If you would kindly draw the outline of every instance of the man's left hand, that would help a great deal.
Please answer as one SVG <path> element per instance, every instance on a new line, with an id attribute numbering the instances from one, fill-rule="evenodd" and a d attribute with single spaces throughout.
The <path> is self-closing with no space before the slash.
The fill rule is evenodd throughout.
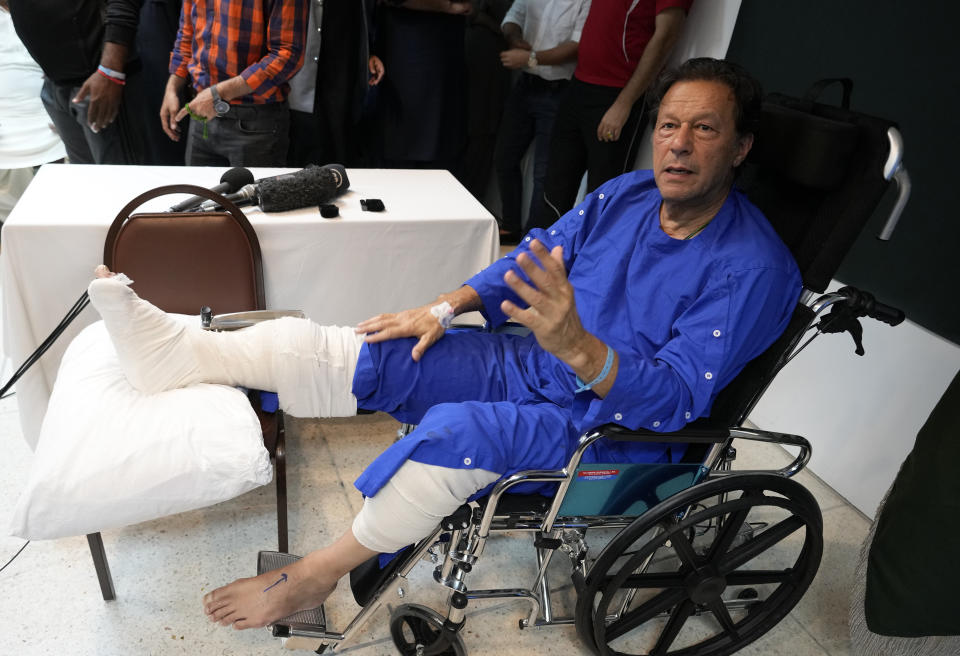
<path id="1" fill-rule="evenodd" d="M 446 13 L 461 15 L 467 15 L 473 11 L 473 6 L 471 0 L 449 0 L 445 10 Z"/>
<path id="2" fill-rule="evenodd" d="M 375 55 L 371 55 L 368 60 L 368 71 L 369 73 L 368 86 L 375 86 L 379 84 L 385 73 L 385 68 L 381 59 Z"/>
<path id="3" fill-rule="evenodd" d="M 513 48 L 500 52 L 500 59 L 503 66 L 508 69 L 516 70 L 526 68 L 530 57 L 530 50 L 519 48 Z"/>
<path id="4" fill-rule="evenodd" d="M 73 100 L 77 104 L 88 98 L 87 119 L 88 127 L 95 133 L 105 128 L 115 120 L 118 114 L 122 96 L 123 87 L 95 71 L 83 84 Z"/>
<path id="5" fill-rule="evenodd" d="M 212 119 L 216 117 L 216 111 L 214 110 L 212 93 L 209 87 L 199 92 L 189 103 L 189 111 L 186 106 L 181 108 L 174 118 L 176 124 L 190 113 L 197 116 L 201 116 L 207 119 Z"/>
<path id="6" fill-rule="evenodd" d="M 611 142 L 619 140 L 624 125 L 629 117 L 631 108 L 618 100 L 613 103 L 605 113 L 597 127 L 597 140 Z"/>
<path id="7" fill-rule="evenodd" d="M 530 254 L 524 253 L 517 256 L 516 261 L 533 285 L 524 282 L 514 271 L 508 271 L 504 277 L 505 283 L 530 306 L 524 310 L 508 300 L 501 302 L 501 309 L 507 316 L 530 329 L 534 334 L 541 347 L 569 364 L 580 352 L 583 344 L 588 335 L 582 325 L 575 305 L 574 290 L 567 278 L 562 256 L 562 246 L 557 246 L 548 252 L 545 246 L 537 240 L 530 241 Z"/>

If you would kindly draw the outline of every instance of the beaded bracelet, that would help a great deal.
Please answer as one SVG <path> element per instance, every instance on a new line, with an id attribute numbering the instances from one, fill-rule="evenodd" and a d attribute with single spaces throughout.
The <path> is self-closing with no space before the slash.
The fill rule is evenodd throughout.
<path id="1" fill-rule="evenodd" d="M 185 103 L 184 107 L 187 111 L 190 117 L 194 120 L 201 122 L 203 126 L 202 138 L 207 140 L 207 118 L 203 116 L 196 113 L 190 108 L 189 103 Z"/>

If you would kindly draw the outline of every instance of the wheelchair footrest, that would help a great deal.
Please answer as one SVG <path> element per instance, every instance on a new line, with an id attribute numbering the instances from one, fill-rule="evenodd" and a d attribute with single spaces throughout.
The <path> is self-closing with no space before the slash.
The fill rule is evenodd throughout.
<path id="1" fill-rule="evenodd" d="M 279 637 L 286 637 L 295 634 L 297 630 L 304 630 L 318 633 L 326 631 L 326 620 L 323 605 L 317 608 L 300 611 L 274 622 L 270 627 L 274 636 Z M 302 557 L 286 553 L 271 551 L 260 551 L 258 555 L 257 571 L 258 575 L 268 571 L 284 567 L 300 559 Z"/>

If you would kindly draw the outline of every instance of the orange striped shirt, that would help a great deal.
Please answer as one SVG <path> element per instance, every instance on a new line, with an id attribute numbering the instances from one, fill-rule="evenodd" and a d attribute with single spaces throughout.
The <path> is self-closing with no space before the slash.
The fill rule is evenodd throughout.
<path id="1" fill-rule="evenodd" d="M 287 82 L 301 66 L 309 6 L 308 0 L 184 0 L 179 30 L 170 59 L 169 72 L 180 77 L 192 79 L 194 87 L 199 91 L 239 74 L 253 90 L 252 94 L 236 98 L 233 102 L 254 103 L 278 102 L 284 100 L 288 89 Z"/>

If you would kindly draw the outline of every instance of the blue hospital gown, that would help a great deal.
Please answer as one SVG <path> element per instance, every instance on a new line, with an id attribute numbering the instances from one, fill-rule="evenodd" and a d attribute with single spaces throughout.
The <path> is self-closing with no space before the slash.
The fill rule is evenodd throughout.
<path id="1" fill-rule="evenodd" d="M 794 258 L 759 211 L 735 188 L 715 218 L 692 240 L 675 240 L 659 228 L 660 195 L 650 171 L 635 171 L 606 182 L 550 228 L 533 230 L 518 248 L 466 282 L 482 297 L 484 315 L 494 327 L 506 321 L 499 304 L 505 297 L 524 306 L 502 279 L 509 268 L 523 275 L 514 260 L 534 237 L 550 248 L 560 244 L 583 327 L 618 351 L 620 368 L 612 388 L 603 400 L 590 391 L 575 394 L 575 376 L 568 366 L 540 347 L 533 336 L 452 331 L 430 348 L 418 364 L 409 357 L 414 339 L 400 339 L 363 347 L 354 381 L 359 407 L 389 412 L 400 421 L 419 424 L 413 433 L 387 448 L 354 483 L 367 497 L 375 494 L 405 460 L 456 468 L 478 467 L 505 475 L 529 469 L 561 469 L 569 459 L 583 430 L 609 422 L 657 431 L 673 431 L 708 413 L 717 392 L 779 336 L 789 321 L 802 286 Z M 585 462 L 673 462 L 683 454 L 677 445 L 599 441 L 586 452 Z"/>

